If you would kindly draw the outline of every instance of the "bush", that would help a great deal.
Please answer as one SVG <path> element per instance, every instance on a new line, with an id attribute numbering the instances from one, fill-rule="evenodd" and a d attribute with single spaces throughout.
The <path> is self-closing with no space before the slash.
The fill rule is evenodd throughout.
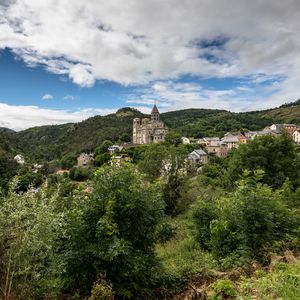
<path id="1" fill-rule="evenodd" d="M 213 300 L 221 300 L 225 298 L 226 299 L 233 299 L 233 298 L 236 294 L 236 290 L 235 283 L 228 279 L 219 279 L 210 286 L 210 290 L 208 293 L 208 299 Z"/>
<path id="2" fill-rule="evenodd" d="M 263 172 L 257 171 L 253 177 L 248 177 L 239 182 L 237 191 L 208 203 L 200 200 L 194 208 L 193 217 L 197 234 L 197 238 L 201 246 L 210 250 L 215 257 L 226 265 L 239 264 L 243 264 L 252 259 L 256 259 L 260 261 L 265 261 L 267 253 L 271 251 L 276 251 L 293 246 L 300 242 L 296 242 L 299 231 L 300 221 L 297 210 L 289 208 L 281 190 L 274 191 L 266 185 L 256 182 L 263 176 Z"/>
<path id="3" fill-rule="evenodd" d="M 77 181 L 84 181 L 89 179 L 92 177 L 93 173 L 91 168 L 83 167 L 73 167 L 70 171 L 69 175 L 70 179 Z"/>

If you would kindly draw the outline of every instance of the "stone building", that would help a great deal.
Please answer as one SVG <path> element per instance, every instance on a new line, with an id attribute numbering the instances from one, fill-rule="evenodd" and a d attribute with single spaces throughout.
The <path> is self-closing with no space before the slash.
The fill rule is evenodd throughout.
<path id="1" fill-rule="evenodd" d="M 160 121 L 160 114 L 155 104 L 151 113 L 151 119 L 147 118 L 139 119 L 141 118 L 135 118 L 133 121 L 133 144 L 142 144 L 157 143 L 165 141 L 165 136 L 168 130 L 162 121 Z"/>
<path id="2" fill-rule="evenodd" d="M 86 167 L 91 164 L 91 163 L 93 160 L 93 156 L 92 154 L 82 153 L 81 153 L 79 157 L 77 159 L 77 166 L 80 167 Z"/>
<path id="3" fill-rule="evenodd" d="M 196 163 L 197 164 L 206 164 L 208 161 L 208 155 L 204 150 L 200 149 L 197 149 L 195 150 L 189 154 L 188 159 Z"/>

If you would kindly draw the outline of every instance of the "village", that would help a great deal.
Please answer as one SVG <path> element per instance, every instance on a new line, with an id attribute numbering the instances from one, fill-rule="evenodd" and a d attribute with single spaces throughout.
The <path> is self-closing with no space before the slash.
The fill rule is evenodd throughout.
<path id="1" fill-rule="evenodd" d="M 268 135 L 278 136 L 284 133 L 288 134 L 298 146 L 300 143 L 300 127 L 295 124 L 274 124 L 259 131 L 252 131 L 242 130 L 239 132 L 228 132 L 222 137 L 205 137 L 198 139 L 186 137 L 181 137 L 181 143 L 194 145 L 197 148 L 188 155 L 187 159 L 200 166 L 207 164 L 210 158 L 215 156 L 221 158 L 225 157 L 229 152 L 250 141 L 257 137 Z M 165 142 L 165 138 L 169 131 L 167 127 L 160 119 L 160 114 L 156 105 L 154 105 L 151 112 L 151 118 L 142 118 L 144 119 L 134 118 L 133 120 L 132 143 L 128 143 L 120 145 L 114 144 L 107 148 L 107 152 L 110 156 L 110 162 L 114 164 L 119 164 L 123 160 L 128 160 L 125 150 L 142 145 L 162 143 Z M 93 153 L 81 153 L 78 157 L 76 167 L 86 168 L 92 165 L 95 158 Z M 25 159 L 23 155 L 19 154 L 13 158 L 19 164 L 25 164 Z M 43 166 L 37 163 L 33 165 L 33 172 L 38 172 Z M 69 173 L 69 170 L 58 169 L 55 174 L 61 175 L 65 173 Z"/>

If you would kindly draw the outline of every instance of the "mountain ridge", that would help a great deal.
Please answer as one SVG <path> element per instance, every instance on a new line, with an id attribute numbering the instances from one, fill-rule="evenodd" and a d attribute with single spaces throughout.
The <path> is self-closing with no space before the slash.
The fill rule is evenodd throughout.
<path id="1" fill-rule="evenodd" d="M 25 154 L 37 160 L 48 160 L 58 159 L 67 153 L 79 153 L 85 151 L 92 151 L 104 140 L 109 139 L 113 141 L 130 142 L 132 131 L 132 120 L 136 117 L 148 117 L 149 115 L 144 114 L 134 108 L 126 107 L 120 109 L 115 113 L 104 116 L 95 116 L 77 123 L 68 123 L 60 125 L 46 125 L 37 127 L 33 127 L 22 131 L 16 132 L 7 129 L 0 131 L 1 135 L 9 138 L 12 145 L 11 149 L 22 149 Z M 183 135 L 198 138 L 205 136 L 211 136 L 215 135 L 220 136 L 229 131 L 235 131 L 244 128 L 251 130 L 259 130 L 274 123 L 295 123 L 300 125 L 300 99 L 295 102 L 288 103 L 276 108 L 259 111 L 236 113 L 219 109 L 198 109 L 194 108 L 161 113 L 161 118 L 171 130 L 175 130 Z"/>

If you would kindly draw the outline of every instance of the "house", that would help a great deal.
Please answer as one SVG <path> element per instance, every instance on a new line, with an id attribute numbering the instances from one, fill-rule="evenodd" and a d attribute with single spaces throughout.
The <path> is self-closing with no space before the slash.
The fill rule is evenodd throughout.
<path id="1" fill-rule="evenodd" d="M 33 165 L 33 172 L 36 173 L 37 173 L 43 169 L 44 165 L 43 164 L 39 164 L 37 163 Z"/>
<path id="2" fill-rule="evenodd" d="M 207 146 L 212 142 L 216 142 L 220 141 L 220 138 L 218 137 L 203 137 L 205 138 L 199 139 L 197 143 L 200 144 Z"/>
<path id="3" fill-rule="evenodd" d="M 181 138 L 182 144 L 190 144 L 190 139 L 186 137 L 183 137 Z"/>
<path id="4" fill-rule="evenodd" d="M 124 148 L 124 147 L 117 145 L 113 145 L 108 148 L 108 152 L 112 155 L 118 153 L 120 153 Z"/>
<path id="5" fill-rule="evenodd" d="M 282 133 L 282 132 L 284 128 L 284 124 L 274 124 L 269 127 L 270 130 L 275 132 Z"/>
<path id="6" fill-rule="evenodd" d="M 238 148 L 239 144 L 239 139 L 241 134 L 239 133 L 226 133 L 221 141 L 222 141 L 222 143 L 227 145 L 227 148 L 229 151 L 233 149 Z"/>
<path id="7" fill-rule="evenodd" d="M 77 166 L 80 167 L 85 167 L 89 165 L 93 160 L 93 154 L 81 153 L 79 157 L 77 159 Z"/>
<path id="8" fill-rule="evenodd" d="M 210 155 L 214 155 L 219 157 L 223 157 L 227 155 L 228 151 L 229 151 L 228 148 L 227 144 L 222 142 L 223 141 L 213 141 L 207 146 L 208 154 Z"/>
<path id="9" fill-rule="evenodd" d="M 289 136 L 293 137 L 293 133 L 297 130 L 298 130 L 298 126 L 294 124 L 284 124 L 284 128 L 288 134 Z"/>
<path id="10" fill-rule="evenodd" d="M 189 154 L 188 159 L 193 161 L 194 162 L 198 164 L 206 164 L 208 161 L 208 155 L 204 150 L 200 149 L 197 149 L 195 150 Z"/>
<path id="11" fill-rule="evenodd" d="M 299 128 L 295 131 L 294 131 L 292 136 L 295 143 L 300 144 L 300 128 Z"/>
<path id="12" fill-rule="evenodd" d="M 23 155 L 19 154 L 15 156 L 14 159 L 17 163 L 21 165 L 25 164 L 25 159 Z"/>

